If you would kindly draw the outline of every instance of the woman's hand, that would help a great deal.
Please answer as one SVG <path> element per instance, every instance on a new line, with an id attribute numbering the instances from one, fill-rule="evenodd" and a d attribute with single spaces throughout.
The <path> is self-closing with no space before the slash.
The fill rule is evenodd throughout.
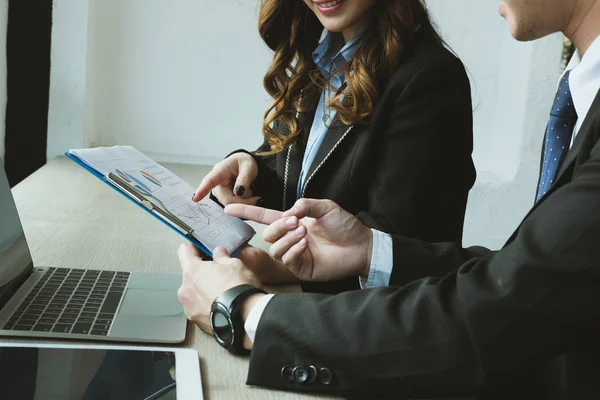
<path id="1" fill-rule="evenodd" d="M 271 257 L 268 253 L 261 249 L 248 245 L 240 251 L 237 256 L 245 265 L 249 269 L 258 277 L 263 284 L 279 284 L 298 283 L 299 280 L 282 262 Z"/>
<path id="2" fill-rule="evenodd" d="M 239 203 L 255 205 L 261 197 L 253 196 L 251 185 L 258 175 L 258 167 L 255 160 L 251 155 L 244 153 L 235 153 L 217 164 L 212 170 L 203 180 L 196 191 L 192 199 L 197 202 L 204 198 L 212 191 L 213 194 L 223 206 L 234 203 Z"/>

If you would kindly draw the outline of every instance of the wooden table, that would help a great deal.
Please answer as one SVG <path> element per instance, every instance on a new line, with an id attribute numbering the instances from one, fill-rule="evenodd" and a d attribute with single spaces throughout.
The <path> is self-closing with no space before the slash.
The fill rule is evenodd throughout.
<path id="1" fill-rule="evenodd" d="M 156 221 L 142 210 L 127 202 L 124 198 L 67 158 L 60 157 L 52 161 L 12 189 L 35 265 L 175 274 L 181 274 L 176 251 L 183 240 L 162 224 Z M 197 349 L 200 357 L 205 398 L 212 400 L 219 399 L 279 399 L 332 398 L 320 396 L 312 396 L 268 390 L 245 385 L 248 366 L 247 358 L 232 356 L 219 346 L 212 337 L 206 335 L 193 325 L 189 324 L 186 340 L 183 346 Z M 193 184 L 199 183 L 208 168 L 190 165 L 164 164 L 185 180 Z M 298 291 L 297 287 L 272 288 L 276 291 Z M 262 247 L 259 233 L 252 243 Z"/>

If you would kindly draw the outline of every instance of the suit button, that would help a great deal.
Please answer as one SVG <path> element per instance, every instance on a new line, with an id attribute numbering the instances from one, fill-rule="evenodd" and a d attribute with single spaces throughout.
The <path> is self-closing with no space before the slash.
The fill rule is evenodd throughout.
<path id="1" fill-rule="evenodd" d="M 310 383 L 314 383 L 317 378 L 318 374 L 318 370 L 317 369 L 314 365 L 310 365 L 308 368 L 308 377 L 307 382 Z"/>
<path id="2" fill-rule="evenodd" d="M 287 382 L 294 382 L 293 367 L 289 366 L 284 366 L 281 370 L 281 375 L 283 379 Z"/>
<path id="3" fill-rule="evenodd" d="M 308 377 L 308 372 L 306 368 L 299 366 L 298 366 L 293 369 L 293 378 L 296 383 L 303 383 L 307 381 Z"/>
<path id="4" fill-rule="evenodd" d="M 325 385 L 327 385 L 331 383 L 333 379 L 333 375 L 332 371 L 328 368 L 320 368 L 318 375 L 319 382 Z"/>

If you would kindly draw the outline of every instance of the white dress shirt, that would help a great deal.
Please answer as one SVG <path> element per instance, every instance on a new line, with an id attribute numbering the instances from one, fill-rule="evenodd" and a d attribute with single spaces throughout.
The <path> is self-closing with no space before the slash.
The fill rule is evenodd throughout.
<path id="1" fill-rule="evenodd" d="M 391 236 L 385 233 L 372 229 L 373 235 L 372 253 L 369 274 L 367 279 L 359 278 L 360 282 L 361 288 L 388 286 L 393 265 L 393 249 Z M 248 316 L 244 326 L 246 332 L 252 342 L 254 342 L 257 328 L 262 314 L 268 303 L 274 295 L 270 294 L 263 297 L 253 308 Z"/>
<path id="2" fill-rule="evenodd" d="M 565 71 L 571 71 L 569 79 L 569 84 L 574 104 L 578 117 L 573 134 L 573 140 L 574 140 L 582 125 L 600 88 L 600 35 L 592 43 L 582 58 L 577 50 L 569 63 Z"/>
<path id="3" fill-rule="evenodd" d="M 564 71 L 571 71 L 569 83 L 574 104 L 578 117 L 573 134 L 573 141 L 579 131 L 586 117 L 597 94 L 600 90 L 600 35 L 593 42 L 582 58 L 577 50 Z M 360 278 L 361 288 L 367 288 L 388 286 L 393 266 L 393 248 L 391 236 L 373 229 L 373 244 L 371 264 L 368 279 Z M 257 327 L 263 312 L 269 301 L 275 295 L 267 295 L 252 310 L 245 324 L 245 329 L 250 339 L 254 341 Z"/>

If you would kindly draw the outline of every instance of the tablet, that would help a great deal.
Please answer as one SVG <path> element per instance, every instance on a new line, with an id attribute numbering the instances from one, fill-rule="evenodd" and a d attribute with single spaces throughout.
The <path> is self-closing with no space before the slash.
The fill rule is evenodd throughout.
<path id="1" fill-rule="evenodd" d="M 71 399 L 94 400 L 118 399 L 150 400 L 159 399 L 168 400 L 203 399 L 202 387 L 198 354 L 196 350 L 180 348 L 93 345 L 0 343 L 0 398 L 26 400 L 51 399 Z"/>

